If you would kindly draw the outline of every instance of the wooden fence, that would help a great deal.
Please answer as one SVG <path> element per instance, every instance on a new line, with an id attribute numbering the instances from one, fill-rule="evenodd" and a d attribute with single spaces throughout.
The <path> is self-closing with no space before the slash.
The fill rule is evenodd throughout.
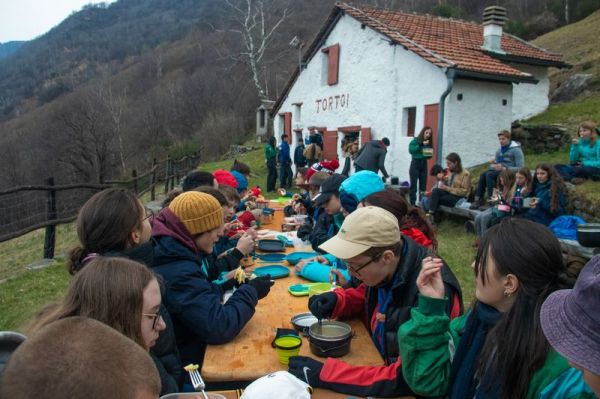
<path id="1" fill-rule="evenodd" d="M 16 187 L 0 191 L 0 238 L 0 242 L 10 240 L 35 230 L 45 227 L 44 258 L 54 258 L 56 225 L 69 223 L 76 219 L 79 208 L 95 193 L 110 187 L 125 187 L 131 189 L 139 197 L 149 192 L 151 200 L 155 200 L 157 187 L 164 188 L 165 194 L 177 186 L 181 178 L 191 170 L 196 168 L 200 160 L 200 150 L 193 154 L 182 158 L 178 160 L 174 160 L 169 157 L 162 161 L 153 160 L 152 168 L 139 175 L 134 169 L 130 179 L 105 181 L 100 184 L 81 183 L 64 185 L 55 185 L 52 177 L 48 178 L 45 185 L 32 185 Z"/>

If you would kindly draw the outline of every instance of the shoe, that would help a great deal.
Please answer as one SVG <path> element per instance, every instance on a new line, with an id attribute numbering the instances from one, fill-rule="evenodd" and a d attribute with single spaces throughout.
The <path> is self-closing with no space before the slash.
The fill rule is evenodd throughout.
<path id="1" fill-rule="evenodd" d="M 571 179 L 571 183 L 578 185 L 583 184 L 586 180 L 587 179 L 576 177 L 575 177 Z"/>
<path id="2" fill-rule="evenodd" d="M 480 207 L 484 205 L 484 203 L 481 199 L 477 198 L 475 198 L 473 202 L 469 208 L 469 209 L 473 210 L 477 210 Z"/>
<path id="3" fill-rule="evenodd" d="M 469 234 L 474 234 L 475 232 L 475 230 L 474 221 L 470 220 L 466 222 L 465 221 L 464 228 L 466 233 Z"/>

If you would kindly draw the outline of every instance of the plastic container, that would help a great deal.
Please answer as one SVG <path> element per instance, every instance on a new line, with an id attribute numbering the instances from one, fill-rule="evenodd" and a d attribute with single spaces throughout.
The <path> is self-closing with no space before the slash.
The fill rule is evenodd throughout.
<path id="1" fill-rule="evenodd" d="M 274 344 L 276 352 L 278 359 L 281 364 L 286 365 L 289 363 L 289 358 L 298 355 L 302 344 L 302 340 L 300 337 L 293 335 L 286 335 L 278 337 L 274 340 Z"/>
<path id="2" fill-rule="evenodd" d="M 308 291 L 309 297 L 330 291 L 332 287 L 331 283 L 317 283 L 312 285 L 311 285 Z"/>

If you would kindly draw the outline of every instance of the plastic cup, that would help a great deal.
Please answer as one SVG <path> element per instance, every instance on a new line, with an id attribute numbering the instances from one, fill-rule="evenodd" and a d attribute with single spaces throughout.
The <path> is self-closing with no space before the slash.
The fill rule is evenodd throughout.
<path id="1" fill-rule="evenodd" d="M 278 359 L 281 364 L 286 365 L 289 363 L 289 358 L 298 355 L 302 344 L 302 340 L 300 337 L 293 335 L 285 335 L 279 337 L 275 339 L 274 343 Z"/>

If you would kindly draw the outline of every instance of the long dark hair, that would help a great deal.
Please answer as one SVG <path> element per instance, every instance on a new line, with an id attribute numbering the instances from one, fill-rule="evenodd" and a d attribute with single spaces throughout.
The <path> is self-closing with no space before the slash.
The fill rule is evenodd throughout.
<path id="1" fill-rule="evenodd" d="M 271 147 L 275 148 L 276 144 L 276 138 L 273 136 L 271 136 L 268 141 L 268 143 Z"/>
<path id="2" fill-rule="evenodd" d="M 423 145 L 425 139 L 424 134 L 425 136 L 425 131 L 430 130 L 431 132 L 429 140 L 430 140 L 430 145 L 433 139 L 433 129 L 429 126 L 424 126 L 421 130 L 418 136 L 417 135 L 417 140 L 420 145 Z"/>
<path id="3" fill-rule="evenodd" d="M 400 229 L 415 228 L 421 231 L 428 238 L 432 241 L 432 246 L 437 249 L 437 243 L 435 230 L 428 220 L 423 211 L 416 207 L 413 207 L 408 203 L 403 195 L 396 191 L 388 188 L 386 190 L 374 193 L 366 197 L 363 202 L 369 205 L 380 207 L 388 211 L 396 216 Z"/>
<path id="4" fill-rule="evenodd" d="M 566 196 L 567 194 L 566 188 L 563 180 L 558 172 L 554 168 L 551 164 L 543 163 L 537 165 L 535 170 L 541 169 L 547 172 L 548 176 L 548 180 L 550 183 L 550 197 L 551 201 L 550 206 L 551 211 L 554 212 L 560 207 L 560 195 L 562 194 Z M 542 183 L 538 182 L 537 173 L 534 173 L 532 185 L 532 194 L 535 194 L 535 191 L 538 185 Z"/>
<path id="5" fill-rule="evenodd" d="M 109 188 L 93 195 L 81 208 L 77 217 L 76 228 L 80 244 L 69 252 L 68 270 L 73 275 L 82 268 L 84 258 L 91 253 L 103 254 L 109 252 L 120 252 L 132 245 L 131 234 L 133 230 L 141 228 L 145 214 L 145 210 L 136 196 L 133 192 L 123 188 Z"/>
<path id="6" fill-rule="evenodd" d="M 462 163 L 460 156 L 456 153 L 452 152 L 453 153 L 449 153 L 446 157 L 446 160 L 451 162 L 456 163 L 456 170 L 452 173 L 458 173 L 456 174 L 462 173 L 463 170 Z"/>
<path id="7" fill-rule="evenodd" d="M 573 282 L 567 276 L 559 242 L 550 230 L 545 226 L 525 219 L 515 218 L 506 218 L 500 223 L 490 228 L 483 238 L 476 257 L 475 272 L 476 276 L 481 275 L 482 284 L 490 283 L 485 278 L 491 259 L 493 259 L 497 274 L 503 276 L 511 274 L 517 277 L 518 283 L 514 301 L 509 311 L 503 313 L 500 319 L 488 333 L 479 358 L 477 374 L 480 378 L 485 375 L 491 377 L 486 379 L 499 385 L 501 398 L 525 398 L 527 393 L 533 374 L 543 366 L 550 346 L 542 332 L 539 316 L 541 305 L 550 293 L 556 290 L 571 287 Z"/>

